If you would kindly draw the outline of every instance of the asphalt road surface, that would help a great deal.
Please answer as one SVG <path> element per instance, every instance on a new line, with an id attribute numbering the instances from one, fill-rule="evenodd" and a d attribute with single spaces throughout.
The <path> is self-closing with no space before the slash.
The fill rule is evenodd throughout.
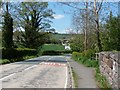
<path id="1" fill-rule="evenodd" d="M 70 77 L 68 65 L 67 60 L 65 56 L 42 56 L 40 57 L 24 61 L 12 63 L 11 64 L 1 65 L 0 68 L 2 68 L 2 70 L 0 70 L 0 82 L 2 82 L 2 88 L 69 88 L 70 81 Z"/>

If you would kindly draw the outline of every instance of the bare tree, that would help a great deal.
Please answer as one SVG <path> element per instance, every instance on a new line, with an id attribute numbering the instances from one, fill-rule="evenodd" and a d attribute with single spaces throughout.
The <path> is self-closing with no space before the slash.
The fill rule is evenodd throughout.
<path id="1" fill-rule="evenodd" d="M 97 42 L 97 44 L 99 51 L 102 51 L 102 47 L 99 33 L 100 29 L 99 21 L 100 17 L 99 19 L 100 12 L 102 8 L 103 2 L 103 0 L 101 0 L 101 3 L 100 0 L 99 1 L 98 3 L 98 0 L 94 0 L 93 2 L 88 2 L 88 0 L 85 1 L 87 2 L 82 2 L 75 4 L 77 3 L 61 3 L 63 4 L 71 7 L 76 9 L 77 10 L 78 10 L 83 13 L 84 11 L 85 13 L 85 27 L 84 31 L 85 29 L 84 34 L 85 39 L 84 44 L 84 49 L 87 50 L 87 41 L 88 43 L 87 39 L 88 25 L 89 20 L 91 19 L 95 22 L 92 23 L 95 23 L 95 31 Z M 89 16 L 90 13 L 93 13 L 90 15 L 94 16 L 92 18 L 90 17 Z M 80 5 L 83 5 L 84 8 L 81 8 Z"/>
<path id="2" fill-rule="evenodd" d="M 100 27 L 99 22 L 99 13 L 102 7 L 103 0 L 102 1 L 98 3 L 97 0 L 94 0 L 94 10 L 93 11 L 95 15 L 95 19 L 96 25 L 95 30 L 97 39 L 97 43 L 99 51 L 102 51 L 102 47 L 100 37 L 99 30 L 100 32 L 100 28 L 99 25 Z"/>

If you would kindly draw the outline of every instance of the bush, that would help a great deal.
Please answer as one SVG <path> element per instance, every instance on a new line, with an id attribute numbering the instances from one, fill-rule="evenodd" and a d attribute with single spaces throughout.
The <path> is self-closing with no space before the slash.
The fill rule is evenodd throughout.
<path id="1" fill-rule="evenodd" d="M 73 52 L 72 54 L 72 58 L 75 58 L 73 59 L 78 60 L 78 57 L 79 59 L 82 55 L 82 53 L 77 52 Z"/>
<path id="2" fill-rule="evenodd" d="M 38 54 L 37 53 L 36 49 L 22 48 L 11 49 L 13 48 L 9 49 L 7 49 L 3 48 L 2 51 L 2 58 L 5 59 L 19 58 L 27 55 L 29 56 L 34 55 Z"/>
<path id="3" fill-rule="evenodd" d="M 83 38 L 83 36 L 81 35 L 75 35 L 70 41 L 70 47 L 72 51 L 78 52 L 82 52 L 84 50 L 84 46 L 83 41 L 84 43 Z"/>
<path id="4" fill-rule="evenodd" d="M 6 64 L 11 62 L 7 59 L 0 59 L 0 64 Z"/>
<path id="5" fill-rule="evenodd" d="M 95 53 L 95 51 L 90 49 L 85 51 L 84 51 L 80 53 L 78 52 L 74 52 L 73 51 L 72 56 L 78 58 L 82 58 L 83 57 L 87 59 L 92 59 L 90 58 L 94 57 Z"/>
<path id="6" fill-rule="evenodd" d="M 83 52 L 82 53 L 83 56 L 87 58 L 91 58 L 94 57 L 95 53 L 95 51 L 91 49 L 90 49 L 88 50 L 87 50 Z"/>

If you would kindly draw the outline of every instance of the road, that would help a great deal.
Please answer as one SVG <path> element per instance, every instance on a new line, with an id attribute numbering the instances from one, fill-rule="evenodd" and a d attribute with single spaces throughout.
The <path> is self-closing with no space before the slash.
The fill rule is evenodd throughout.
<path id="1" fill-rule="evenodd" d="M 11 64 L 1 65 L 0 68 L 2 68 L 2 70 L 0 72 L 0 82 L 2 82 L 2 88 L 69 88 L 70 84 L 70 73 L 67 60 L 65 56 L 41 56 L 36 58 L 24 61 L 12 63 Z"/>

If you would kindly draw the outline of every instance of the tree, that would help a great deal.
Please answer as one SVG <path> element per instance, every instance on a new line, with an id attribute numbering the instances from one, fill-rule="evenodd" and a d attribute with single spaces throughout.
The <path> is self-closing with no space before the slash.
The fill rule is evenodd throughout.
<path id="1" fill-rule="evenodd" d="M 102 46 L 100 36 L 100 27 L 98 26 L 100 26 L 99 22 L 100 24 L 99 19 L 99 13 L 102 7 L 103 0 L 99 3 L 99 2 L 96 1 L 98 0 L 94 0 L 94 8 L 93 12 L 94 12 L 95 19 L 94 19 L 96 24 L 95 31 L 96 32 L 97 44 L 99 51 L 102 51 Z"/>
<path id="2" fill-rule="evenodd" d="M 4 21 L 3 25 L 2 38 L 3 38 L 2 41 L 3 47 L 8 48 L 12 48 L 13 46 L 13 19 L 10 14 L 8 8 L 8 1 L 6 4 L 6 11 L 4 15 Z"/>
<path id="3" fill-rule="evenodd" d="M 85 41 L 84 45 L 85 49 L 84 47 L 85 51 L 87 48 L 87 35 L 88 23 L 91 18 L 88 17 L 89 13 L 92 13 L 93 18 L 91 19 L 94 20 L 95 26 L 94 31 L 96 35 L 97 44 L 99 51 L 102 51 L 102 47 L 101 42 L 100 35 L 99 31 L 100 33 L 99 21 L 100 17 L 99 19 L 100 12 L 102 8 L 103 0 L 100 1 L 102 2 L 99 1 L 98 3 L 97 0 L 95 0 L 92 2 L 88 2 L 88 0 L 85 1 L 87 2 L 83 3 L 84 2 L 78 3 L 62 3 L 73 8 L 80 11 L 81 12 L 85 12 L 85 22 L 86 20 L 85 26 L 86 30 L 85 28 L 84 34 L 85 36 L 84 35 L 85 39 L 84 43 Z M 83 8 L 78 8 L 81 6 L 85 7 Z"/>
<path id="4" fill-rule="evenodd" d="M 21 41 L 24 46 L 30 48 L 36 48 L 42 44 L 44 43 L 41 41 L 44 41 L 40 39 L 42 39 L 39 32 L 42 30 L 44 30 L 48 28 L 50 28 L 50 24 L 51 20 L 50 22 L 49 18 L 54 18 L 52 17 L 53 13 L 52 10 L 48 9 L 48 3 L 46 2 L 23 2 L 19 4 L 20 5 L 15 8 L 17 13 L 16 12 L 17 18 L 17 20 L 21 21 L 19 22 L 20 24 L 19 23 L 20 27 L 21 27 L 25 30 L 22 34 Z"/>
<path id="5" fill-rule="evenodd" d="M 103 39 L 102 40 L 104 48 L 104 50 L 108 50 L 106 51 L 111 50 L 115 50 L 120 51 L 120 34 L 119 21 L 119 17 L 114 16 L 113 17 L 112 12 L 110 12 L 109 18 L 106 23 L 105 26 L 106 30 L 104 31 L 105 35 L 103 33 Z"/>
<path id="6" fill-rule="evenodd" d="M 72 51 L 83 52 L 84 50 L 84 46 L 83 41 L 84 43 L 83 39 L 84 41 L 83 37 L 83 34 L 77 34 L 77 35 L 72 38 L 71 38 L 69 42 L 70 42 L 70 46 Z"/>

